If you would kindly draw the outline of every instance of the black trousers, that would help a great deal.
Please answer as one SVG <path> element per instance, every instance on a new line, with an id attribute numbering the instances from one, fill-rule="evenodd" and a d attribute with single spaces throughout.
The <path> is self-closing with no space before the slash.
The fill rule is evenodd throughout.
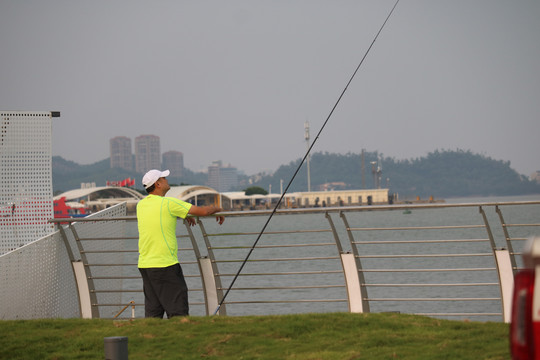
<path id="1" fill-rule="evenodd" d="M 176 264 L 171 266 L 163 268 L 139 268 L 143 281 L 143 287 L 145 298 L 145 317 L 153 317 L 162 318 L 166 312 L 168 318 L 175 316 L 185 316 L 189 315 L 188 295 L 188 290 L 180 264 Z"/>

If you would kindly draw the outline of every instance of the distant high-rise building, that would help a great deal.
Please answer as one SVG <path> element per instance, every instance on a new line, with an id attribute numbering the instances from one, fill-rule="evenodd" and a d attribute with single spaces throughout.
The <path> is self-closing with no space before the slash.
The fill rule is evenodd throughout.
<path id="1" fill-rule="evenodd" d="M 208 186 L 209 186 L 220 192 L 230 191 L 231 190 L 238 186 L 238 178 L 237 169 L 229 165 L 227 166 L 223 166 L 221 161 L 214 161 L 211 166 L 208 167 Z"/>
<path id="2" fill-rule="evenodd" d="M 142 135 L 135 138 L 135 160 L 136 172 L 140 173 L 144 173 L 152 169 L 161 169 L 161 162 L 160 139 L 157 135 Z"/>
<path id="3" fill-rule="evenodd" d="M 127 137 L 123 136 L 118 136 L 110 139 L 110 168 L 120 168 L 132 171 L 133 169 L 133 160 L 131 143 L 131 139 Z"/>
<path id="4" fill-rule="evenodd" d="M 162 157 L 163 161 L 162 169 L 169 169 L 171 173 L 171 176 L 176 177 L 181 177 L 183 174 L 184 165 L 183 160 L 183 153 L 176 151 L 169 151 L 164 153 L 163 153 Z"/>

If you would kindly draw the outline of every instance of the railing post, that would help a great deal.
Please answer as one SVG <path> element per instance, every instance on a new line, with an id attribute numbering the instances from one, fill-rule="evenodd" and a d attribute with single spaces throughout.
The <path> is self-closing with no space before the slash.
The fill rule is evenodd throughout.
<path id="1" fill-rule="evenodd" d="M 221 291 L 217 286 L 211 259 L 207 257 L 202 257 L 198 259 L 199 265 L 201 269 L 201 275 L 204 289 L 206 306 L 206 314 L 208 315 L 213 314 L 219 305 L 219 299 L 222 296 Z M 225 309 L 223 305 L 216 314 L 225 315 Z"/>
<path id="2" fill-rule="evenodd" d="M 84 256 L 78 235 L 71 221 L 68 226 L 70 229 L 75 239 L 81 259 L 76 259 L 70 245 L 65 231 L 61 224 L 58 226 L 71 262 L 76 284 L 81 318 L 85 319 L 98 318 L 99 316 L 99 310 L 93 308 L 91 304 L 97 302 L 96 296 L 90 289 L 94 289 L 93 282 L 90 277 L 89 270 L 85 265 L 86 257 Z"/>
<path id="3" fill-rule="evenodd" d="M 324 213 L 330 225 L 340 257 L 344 274 L 348 298 L 348 302 L 349 312 L 358 313 L 369 312 L 369 307 L 367 304 L 367 312 L 365 307 L 367 303 L 364 305 L 362 286 L 357 265 L 354 254 L 344 252 L 341 245 L 334 223 L 328 212 Z"/>
<path id="4" fill-rule="evenodd" d="M 479 211 L 483 218 L 491 245 L 494 256 L 496 266 L 498 275 L 501 297 L 503 317 L 504 322 L 509 323 L 511 319 L 511 311 L 513 291 L 514 282 L 511 258 L 508 250 L 504 249 L 497 249 L 493 235 L 485 213 L 481 206 L 479 206 Z"/>
<path id="5" fill-rule="evenodd" d="M 215 259 L 207 233 L 201 220 L 199 218 L 197 222 L 200 228 L 207 249 L 208 257 L 202 257 L 197 253 L 198 260 L 202 278 L 206 305 L 206 315 L 214 314 L 214 313 L 218 306 L 220 301 L 223 297 L 222 285 L 219 276 L 217 275 L 219 272 L 215 263 Z M 217 314 L 222 315 L 226 315 L 226 307 L 223 303 Z M 189 236 L 192 236 L 191 231 Z M 191 239 L 194 243 L 194 238 Z"/>
<path id="6" fill-rule="evenodd" d="M 341 217 L 345 227 L 351 247 L 355 264 L 356 273 L 358 278 L 360 291 L 361 295 L 361 306 L 362 312 L 370 313 L 370 309 L 367 290 L 365 286 L 366 283 L 363 271 L 362 270 L 362 265 L 360 260 L 359 253 L 357 248 L 347 219 L 344 212 L 340 211 L 340 217 Z"/>
<path id="7" fill-rule="evenodd" d="M 517 265 L 515 259 L 515 255 L 506 224 L 501 211 L 498 206 L 495 206 L 496 211 L 499 217 L 505 238 L 507 246 L 510 256 L 511 264 L 513 272 L 514 274 L 517 270 Z"/>
<path id="8" fill-rule="evenodd" d="M 503 317 L 504 322 L 509 323 L 511 320 L 512 298 L 513 294 L 514 280 L 512 269 L 512 265 L 510 259 L 509 251 L 505 249 L 495 249 L 495 257 L 497 264 L 498 273 L 500 284 L 502 297 Z"/>

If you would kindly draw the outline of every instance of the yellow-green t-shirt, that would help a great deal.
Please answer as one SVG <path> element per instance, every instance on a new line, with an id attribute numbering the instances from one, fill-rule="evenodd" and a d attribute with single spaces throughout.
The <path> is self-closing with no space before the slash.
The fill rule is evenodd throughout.
<path id="1" fill-rule="evenodd" d="M 145 268 L 166 267 L 178 263 L 178 245 L 176 235 L 176 226 L 178 217 L 185 218 L 188 214 L 191 204 L 171 197 L 163 197 L 151 194 L 137 203 L 137 213 L 139 237 L 139 251 L 138 268 Z"/>

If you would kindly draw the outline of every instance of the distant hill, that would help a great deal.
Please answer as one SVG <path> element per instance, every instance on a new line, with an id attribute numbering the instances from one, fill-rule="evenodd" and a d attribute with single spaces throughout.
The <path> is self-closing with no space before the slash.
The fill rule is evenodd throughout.
<path id="1" fill-rule="evenodd" d="M 421 158 L 406 160 L 398 160 L 386 156 L 378 163 L 382 168 L 381 187 L 390 189 L 390 193 L 397 193 L 402 198 L 412 198 L 418 196 L 425 198 L 432 196 L 437 198 L 475 196 L 492 196 L 540 194 L 540 185 L 531 181 L 510 168 L 510 163 L 494 159 L 467 151 L 441 151 L 437 150 Z M 361 154 L 349 153 L 345 155 L 319 152 L 312 155 L 310 162 L 311 186 L 312 191 L 318 190 L 320 184 L 335 184 L 329 187 L 348 189 L 362 189 L 362 163 Z M 268 189 L 271 183 L 273 192 L 279 192 L 281 178 L 285 186 L 302 160 L 298 159 L 287 165 L 280 166 L 274 174 L 260 177 L 253 185 Z M 364 157 L 364 183 L 366 188 L 374 188 L 371 162 L 377 162 L 380 157 L 378 152 L 365 152 Z M 307 169 L 305 163 L 288 191 L 305 191 L 307 187 Z"/>
<path id="2" fill-rule="evenodd" d="M 441 151 L 437 150 L 419 159 L 399 160 L 389 157 L 382 157 L 378 152 L 365 152 L 364 157 L 364 183 L 366 188 L 374 188 L 371 162 L 381 161 L 377 164 L 382 165 L 381 187 L 390 189 L 390 193 L 398 193 L 401 199 L 419 196 L 425 198 L 432 196 L 436 198 L 475 196 L 494 196 L 540 194 L 540 185 L 531 181 L 510 168 L 510 163 L 462 150 L 450 151 Z M 328 184 L 329 188 L 340 189 L 362 189 L 361 154 L 351 153 L 344 154 L 324 153 L 320 152 L 312 154 L 310 162 L 311 186 L 312 191 L 318 190 L 324 184 Z M 95 182 L 97 186 L 104 186 L 107 180 L 122 180 L 126 178 L 134 178 L 138 189 L 142 190 L 141 174 L 120 169 L 111 169 L 109 158 L 89 165 L 80 165 L 57 156 L 53 158 L 53 187 L 55 193 L 80 188 L 81 183 Z M 251 186 L 258 186 L 268 190 L 271 184 L 273 193 L 280 193 L 280 180 L 285 186 L 302 160 L 298 159 L 286 165 L 282 165 L 272 175 L 260 174 L 249 177 L 240 175 L 241 189 Z M 207 174 L 193 172 L 186 168 L 182 178 L 170 176 L 170 184 L 196 184 L 205 185 L 207 181 Z M 307 171 L 305 163 L 288 191 L 307 191 Z"/>

